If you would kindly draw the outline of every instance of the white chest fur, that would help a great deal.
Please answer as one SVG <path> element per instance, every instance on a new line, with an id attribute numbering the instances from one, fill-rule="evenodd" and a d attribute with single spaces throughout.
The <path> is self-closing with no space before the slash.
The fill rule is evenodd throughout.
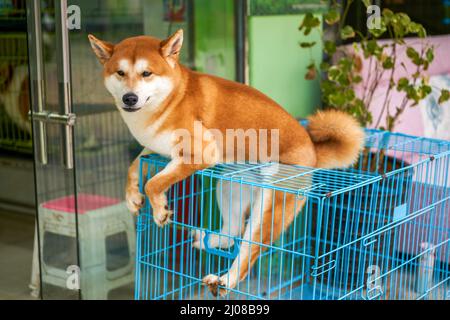
<path id="1" fill-rule="evenodd" d="M 132 113 L 121 111 L 122 116 L 131 133 L 138 142 L 144 147 L 152 151 L 165 156 L 170 157 L 173 144 L 172 139 L 172 133 L 168 131 L 157 132 L 162 123 L 163 119 L 159 119 L 155 122 L 150 124 L 148 122 L 148 117 L 140 112 L 140 111 Z"/>

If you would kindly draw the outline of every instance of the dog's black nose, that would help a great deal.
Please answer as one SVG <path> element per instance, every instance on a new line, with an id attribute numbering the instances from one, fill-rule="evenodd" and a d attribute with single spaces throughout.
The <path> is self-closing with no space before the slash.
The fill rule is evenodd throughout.
<path id="1" fill-rule="evenodd" d="M 126 93 L 122 98 L 123 103 L 128 106 L 134 106 L 138 101 L 138 96 L 136 94 L 132 93 Z"/>

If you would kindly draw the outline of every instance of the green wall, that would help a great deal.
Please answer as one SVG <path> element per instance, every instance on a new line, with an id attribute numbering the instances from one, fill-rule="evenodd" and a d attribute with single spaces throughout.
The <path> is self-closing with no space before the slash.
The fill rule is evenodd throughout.
<path id="1" fill-rule="evenodd" d="M 322 50 L 319 32 L 312 32 L 306 39 L 298 29 L 303 17 L 302 13 L 294 15 L 250 16 L 248 22 L 249 60 L 249 81 L 251 85 L 269 96 L 282 106 L 295 117 L 303 117 L 312 113 L 320 104 L 320 89 L 318 80 L 311 81 L 304 78 L 307 67 L 313 58 L 316 62 L 320 63 L 322 56 Z M 317 41 L 316 45 L 312 50 L 312 56 L 308 50 L 300 48 L 299 41 Z M 316 16 L 321 19 L 321 15 Z"/>
<path id="2" fill-rule="evenodd" d="M 234 1 L 226 0 L 194 0 L 195 49 L 195 66 L 198 71 L 215 75 L 235 81 L 235 56 Z"/>
<path id="3" fill-rule="evenodd" d="M 304 78 L 307 68 L 313 58 L 319 64 L 322 57 L 321 35 L 315 30 L 306 39 L 298 29 L 304 15 L 291 13 L 282 15 L 266 15 L 248 16 L 248 68 L 249 84 L 266 94 L 276 101 L 295 117 L 304 117 L 314 112 L 320 104 L 320 89 L 318 80 L 309 81 Z M 236 76 L 234 8 L 234 1 L 226 0 L 194 0 L 195 64 L 196 70 L 234 80 Z M 300 48 L 299 41 L 317 41 L 316 45 L 311 51 Z M 317 18 L 322 19 L 322 15 L 318 14 Z"/>

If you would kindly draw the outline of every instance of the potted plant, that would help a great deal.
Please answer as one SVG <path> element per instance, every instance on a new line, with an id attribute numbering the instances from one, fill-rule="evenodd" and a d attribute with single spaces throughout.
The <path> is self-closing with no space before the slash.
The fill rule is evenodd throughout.
<path id="1" fill-rule="evenodd" d="M 336 41 L 323 39 L 323 46 L 325 54 L 329 57 L 337 57 L 330 62 L 325 60 L 318 67 L 316 61 L 312 60 L 306 75 L 306 79 L 315 79 L 320 71 L 322 75 L 321 82 L 322 101 L 326 107 L 342 110 L 351 114 L 364 126 L 371 126 L 385 130 L 392 131 L 403 112 L 409 107 L 414 107 L 431 92 L 426 73 L 434 58 L 434 48 L 425 41 L 422 42 L 422 47 L 419 52 L 411 46 L 406 46 L 405 41 L 406 36 L 416 36 L 425 40 L 427 32 L 422 25 L 412 21 L 406 13 L 395 13 L 388 9 L 384 9 L 378 19 L 371 20 L 373 25 L 365 35 L 345 23 L 350 6 L 356 0 L 348 0 L 341 16 L 341 5 L 334 0 L 324 18 L 326 24 L 335 28 Z M 371 104 L 374 98 L 374 93 L 380 84 L 382 79 L 387 74 L 389 78 L 389 86 L 384 95 L 383 111 L 374 119 Z M 311 14 L 306 14 L 298 29 L 305 35 L 315 31 L 320 32 L 320 20 Z M 407 56 L 415 68 L 411 70 L 403 63 L 398 63 L 398 52 L 405 47 Z M 369 68 L 372 75 L 364 80 L 361 75 L 361 69 L 362 65 L 361 56 L 369 62 Z M 398 106 L 391 105 L 391 98 L 394 90 L 405 93 L 403 100 Z M 353 53 L 346 48 L 337 46 L 337 42 L 353 40 Z M 449 90 L 443 89 L 438 103 L 443 103 L 449 99 Z M 299 45 L 305 49 L 310 49 L 317 44 L 313 42 L 303 42 Z M 400 67 L 406 72 L 407 76 L 397 77 L 397 72 Z M 362 86 L 365 91 L 358 96 L 356 86 Z M 383 42 L 380 37 L 389 36 L 390 42 Z M 361 0 L 366 6 L 370 6 L 370 0 Z M 385 116 L 385 124 L 381 123 Z"/>
<path id="2" fill-rule="evenodd" d="M 347 15 L 354 0 L 347 0 L 343 6 L 335 0 L 333 0 L 324 16 L 324 20 L 329 30 L 333 30 L 334 39 L 326 39 L 329 35 L 322 35 L 324 51 L 327 57 L 321 64 L 312 60 L 304 77 L 311 80 L 320 77 L 322 100 L 324 107 L 341 110 L 352 115 L 364 126 L 389 131 L 393 131 L 401 116 L 407 108 L 415 107 L 432 92 L 426 73 L 434 58 L 434 47 L 425 41 L 426 31 L 422 25 L 413 21 L 404 13 L 395 13 L 388 9 L 383 9 L 380 15 L 369 20 L 366 34 L 346 24 Z M 383 174 L 410 165 L 404 160 L 385 153 L 389 141 L 380 141 L 378 150 L 374 152 L 367 148 L 363 152 L 354 169 L 375 175 Z M 344 219 L 354 219 L 354 215 L 344 208 L 326 225 L 317 227 L 316 218 L 317 209 L 312 205 L 312 228 L 325 231 L 331 239 L 325 239 L 328 244 L 344 234 L 341 228 Z M 306 14 L 298 28 L 305 36 L 313 32 L 321 32 L 321 21 L 311 14 Z M 406 201 L 405 191 L 411 185 L 412 173 L 409 169 L 399 173 L 398 179 L 392 179 L 394 184 L 401 182 L 401 186 L 390 188 L 396 190 L 403 190 L 399 202 Z M 391 222 L 395 207 L 386 206 L 384 214 L 375 216 L 370 223 L 383 226 Z M 407 44 L 404 38 L 409 36 L 414 36 L 423 40 L 419 50 Z M 344 266 L 336 267 L 334 272 L 346 273 L 346 277 L 333 278 L 362 277 L 350 273 L 359 271 L 349 271 Z M 351 254 L 348 264 L 359 265 L 362 254 Z M 374 114 L 373 105 L 376 91 L 381 105 L 380 112 Z M 440 94 L 439 103 L 449 100 L 449 90 L 443 89 Z M 313 42 L 301 42 L 300 47 L 304 50 L 309 50 L 317 44 Z M 325 253 L 330 246 L 320 244 L 319 254 Z M 369 202 L 368 197 L 380 197 L 368 191 L 363 201 Z M 388 83 L 385 91 L 377 91 L 383 81 Z M 402 93 L 401 101 L 394 102 L 393 95 Z M 389 256 L 394 252 L 394 241 L 390 241 Z M 353 196 L 351 191 L 343 196 L 344 202 Z M 366 7 L 372 6 L 370 0 L 361 0 Z M 358 230 L 368 230 L 368 225 L 360 225 Z M 322 282 L 327 282 L 329 277 L 325 274 L 321 277 Z M 355 239 L 363 235 L 358 232 L 351 236 Z M 378 251 L 377 243 L 372 246 L 373 253 Z M 382 139 L 389 139 L 391 135 L 385 134 Z M 344 42 L 351 43 L 345 46 L 338 46 Z M 399 60 L 406 54 L 407 61 Z M 336 283 L 341 286 L 348 286 L 343 283 Z M 376 206 L 372 211 L 379 211 Z M 363 65 L 368 66 L 365 71 Z"/>

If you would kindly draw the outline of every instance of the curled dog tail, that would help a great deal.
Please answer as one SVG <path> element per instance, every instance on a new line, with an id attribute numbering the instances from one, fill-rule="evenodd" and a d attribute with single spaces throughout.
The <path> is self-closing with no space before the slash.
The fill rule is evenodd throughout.
<path id="1" fill-rule="evenodd" d="M 320 111 L 310 117 L 307 129 L 315 147 L 317 159 L 317 168 L 343 168 L 352 165 L 358 158 L 358 156 L 364 145 L 364 131 L 355 119 L 351 116 L 343 112 L 334 110 L 329 110 L 325 111 Z"/>

